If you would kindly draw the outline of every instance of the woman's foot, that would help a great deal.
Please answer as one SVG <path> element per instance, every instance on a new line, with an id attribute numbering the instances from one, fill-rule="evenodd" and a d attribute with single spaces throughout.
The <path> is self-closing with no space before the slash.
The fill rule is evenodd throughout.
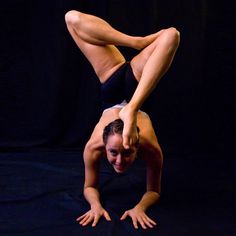
<path id="1" fill-rule="evenodd" d="M 134 47 L 135 49 L 140 50 L 141 50 L 149 45 L 159 37 L 160 35 L 164 30 L 161 30 L 153 34 L 148 35 L 144 37 L 137 37 L 136 43 Z"/>
<path id="2" fill-rule="evenodd" d="M 122 136 L 123 138 L 123 145 L 125 149 L 129 149 L 132 145 L 135 145 L 138 140 L 137 121 L 137 112 L 131 109 L 130 109 L 129 105 L 124 106 L 119 113 L 119 115 L 121 119 L 124 123 L 124 127 Z"/>

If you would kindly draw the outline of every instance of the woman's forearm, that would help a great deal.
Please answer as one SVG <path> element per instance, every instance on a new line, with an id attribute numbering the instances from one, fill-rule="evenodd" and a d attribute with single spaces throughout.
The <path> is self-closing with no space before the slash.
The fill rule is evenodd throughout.
<path id="1" fill-rule="evenodd" d="M 99 206 L 97 205 L 101 206 L 100 199 L 100 195 L 97 189 L 93 187 L 86 187 L 84 190 L 84 196 L 86 200 L 87 200 L 91 207 L 94 206 Z"/>
<path id="2" fill-rule="evenodd" d="M 160 198 L 160 194 L 156 192 L 152 191 L 147 191 L 143 196 L 139 203 L 134 207 L 140 208 L 144 211 L 146 211 L 149 207 L 158 202 L 159 198 Z"/>

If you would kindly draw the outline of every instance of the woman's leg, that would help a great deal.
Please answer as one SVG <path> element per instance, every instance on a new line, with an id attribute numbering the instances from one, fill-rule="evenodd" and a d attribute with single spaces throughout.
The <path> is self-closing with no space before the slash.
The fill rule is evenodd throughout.
<path id="1" fill-rule="evenodd" d="M 148 46 L 141 51 L 137 56 L 132 59 L 131 64 L 134 74 L 139 83 L 129 103 L 122 109 L 120 113 L 120 117 L 124 122 L 125 125 L 123 134 L 124 146 L 128 148 L 129 146 L 136 142 L 137 136 L 136 126 L 137 118 L 137 112 L 143 103 L 155 87 L 161 78 L 166 72 L 170 66 L 172 62 L 174 56 L 179 44 L 179 32 L 174 28 L 170 28 L 161 31 L 156 34 L 156 39 Z"/>
<path id="2" fill-rule="evenodd" d="M 114 28 L 101 18 L 73 10 L 66 13 L 65 18 L 66 23 L 69 31 L 72 37 L 80 49 L 90 62 L 99 78 L 102 83 L 104 83 L 108 77 L 109 78 L 111 74 L 115 72 L 118 67 L 125 62 L 125 59 L 118 49 L 113 45 L 120 46 L 125 46 L 140 49 L 147 46 L 155 39 L 155 34 L 147 37 L 138 37 L 130 36 L 114 29 Z"/>
<path id="3" fill-rule="evenodd" d="M 125 59 L 118 49 L 113 45 L 124 46 L 140 49 L 145 48 L 131 61 L 131 65 L 139 84 L 129 104 L 121 110 L 120 117 L 125 123 L 123 135 L 124 145 L 127 149 L 131 144 L 136 142 L 137 136 L 136 126 L 137 118 L 137 111 L 171 64 L 173 58 L 179 42 L 179 32 L 173 28 L 165 30 L 143 37 L 136 37 L 127 35 L 114 29 L 105 21 L 95 16 L 75 11 L 71 11 L 66 14 L 65 18 L 68 30 L 76 43 L 92 65 L 101 82 L 104 83 L 110 76 L 113 73 L 125 62 Z"/>

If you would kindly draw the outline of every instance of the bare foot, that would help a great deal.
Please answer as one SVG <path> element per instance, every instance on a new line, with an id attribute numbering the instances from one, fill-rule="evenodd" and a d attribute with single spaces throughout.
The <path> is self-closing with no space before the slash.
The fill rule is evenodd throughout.
<path id="1" fill-rule="evenodd" d="M 125 107 L 123 107 L 119 113 L 119 115 L 121 119 L 124 123 L 124 127 L 122 137 L 123 135 L 123 145 L 126 150 L 136 143 L 138 139 L 137 124 L 137 112 L 132 110 L 127 104 Z"/>
<path id="2" fill-rule="evenodd" d="M 160 36 L 160 34 L 165 30 L 161 30 L 153 34 L 148 35 L 144 37 L 137 37 L 137 42 L 134 48 L 137 48 L 135 49 L 140 50 L 146 47 L 151 44 L 154 40 Z"/>

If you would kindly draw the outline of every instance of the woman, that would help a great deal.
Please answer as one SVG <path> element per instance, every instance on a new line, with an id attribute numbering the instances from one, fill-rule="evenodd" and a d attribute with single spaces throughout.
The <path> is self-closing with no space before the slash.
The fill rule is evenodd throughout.
<path id="1" fill-rule="evenodd" d="M 145 230 L 148 226 L 152 228 L 156 223 L 146 215 L 145 211 L 152 205 L 158 201 L 160 197 L 161 173 L 163 158 L 162 152 L 157 140 L 151 121 L 148 115 L 142 111 L 138 111 L 137 116 L 138 137 L 136 142 L 128 149 L 124 148 L 122 135 L 124 126 L 123 121 L 119 117 L 119 111 L 123 108 L 123 104 L 115 106 L 104 111 L 89 140 L 86 145 L 84 152 L 85 174 L 84 195 L 91 207 L 90 211 L 89 211 L 77 219 L 80 223 L 80 224 L 84 226 L 92 222 L 92 226 L 95 226 L 102 215 L 107 220 L 111 220 L 111 219 L 107 211 L 103 208 L 101 204 L 97 187 L 98 181 L 98 170 L 99 162 L 105 155 L 109 162 L 117 173 L 124 173 L 137 157 L 144 160 L 146 162 L 147 170 L 147 190 L 138 204 L 132 209 L 125 212 L 121 218 L 122 221 L 128 216 L 132 217 L 133 224 L 135 228 L 138 228 L 138 222 Z"/>
<path id="2" fill-rule="evenodd" d="M 161 149 L 159 145 L 149 117 L 146 113 L 139 111 L 142 105 L 151 92 L 156 86 L 158 82 L 170 66 L 179 44 L 179 33 L 176 29 L 172 27 L 144 37 L 130 36 L 114 29 L 105 21 L 98 17 L 73 10 L 66 13 L 65 18 L 68 30 L 79 48 L 90 62 L 101 83 L 103 101 L 106 108 L 94 130 L 84 150 L 85 176 L 84 195 L 91 207 L 89 211 L 77 219 L 83 226 L 90 224 L 95 227 L 101 216 L 105 216 L 106 220 L 111 220 L 109 214 L 102 206 L 99 197 L 99 193 L 97 187 L 99 161 L 105 154 L 116 172 L 122 173 L 132 164 L 137 155 L 146 161 L 147 167 L 147 190 L 138 204 L 133 208 L 127 211 L 122 215 L 121 220 L 125 219 L 127 216 L 131 216 L 135 229 L 140 224 L 142 228 L 153 227 L 156 223 L 145 214 L 146 210 L 152 205 L 157 202 L 160 196 L 160 186 L 162 162 L 163 159 Z M 134 48 L 141 51 L 129 62 L 127 62 L 116 46 L 125 46 Z M 105 139 L 103 134 L 111 126 L 113 121 L 122 119 L 122 131 L 108 135 Z M 140 131 L 138 134 L 137 125 Z"/>

